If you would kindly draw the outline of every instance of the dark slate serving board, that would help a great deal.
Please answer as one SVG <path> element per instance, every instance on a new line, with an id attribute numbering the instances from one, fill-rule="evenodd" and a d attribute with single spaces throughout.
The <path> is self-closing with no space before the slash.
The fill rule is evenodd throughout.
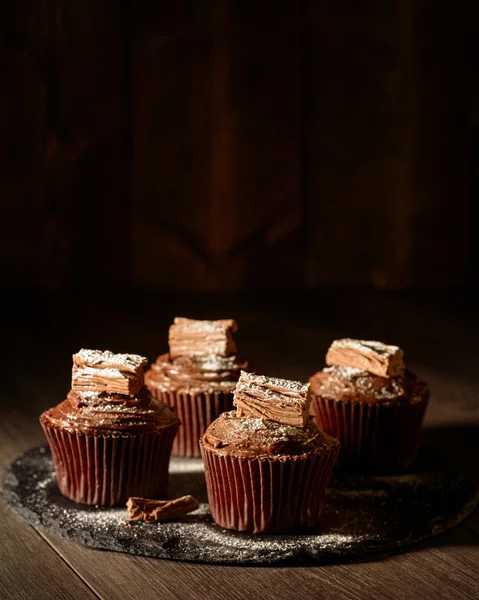
<path id="1" fill-rule="evenodd" d="M 126 508 L 100 508 L 78 505 L 64 498 L 57 489 L 52 459 L 47 447 L 30 449 L 15 460 L 5 473 L 3 486 L 5 501 L 28 522 L 51 534 L 95 548 L 167 559 L 229 564 L 270 565 L 316 562 L 321 563 L 362 561 L 389 554 L 452 527 L 470 514 L 478 501 L 477 483 L 453 466 L 448 466 L 441 457 L 423 454 L 407 472 L 391 476 L 348 475 L 336 473 L 327 494 L 321 527 L 307 534 L 255 536 L 223 530 L 212 522 L 206 496 L 202 464 L 200 460 L 172 458 L 170 469 L 170 498 L 192 493 L 201 503 L 199 510 L 177 521 L 168 523 L 123 525 L 121 521 L 126 517 Z"/>

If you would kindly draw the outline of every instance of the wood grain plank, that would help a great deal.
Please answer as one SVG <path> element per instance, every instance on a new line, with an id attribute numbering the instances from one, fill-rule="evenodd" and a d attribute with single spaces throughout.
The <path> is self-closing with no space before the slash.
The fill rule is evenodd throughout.
<path id="1" fill-rule="evenodd" d="M 201 3 L 167 1 L 160 11 L 151 0 L 135 3 L 134 68 L 134 115 L 135 147 L 133 161 L 133 253 L 135 282 L 138 286 L 171 289 L 229 290 L 251 285 L 274 285 L 281 271 L 295 282 L 301 277 L 298 235 L 301 220 L 300 183 L 300 21 L 298 3 L 288 0 L 280 11 L 273 0 L 235 2 L 231 0 L 208 0 Z"/>
<path id="2" fill-rule="evenodd" d="M 110 0 L 75 2 L 68 0 L 54 0 L 39 3 L 27 0 L 10 7 L 1 24 L 2 61 L 0 65 L 0 81 L 4 90 L 0 104 L 0 193 L 4 199 L 0 259 L 5 280 L 17 286 L 30 285 L 58 289 L 88 274 L 91 284 L 108 281 L 124 282 L 128 272 L 129 244 L 117 241 L 127 239 L 130 196 L 129 155 L 129 98 L 125 26 L 130 21 L 123 11 L 124 3 Z M 98 261 L 98 246 L 84 240 L 102 238 L 102 260 Z"/>
<path id="3" fill-rule="evenodd" d="M 468 75 L 473 69 L 468 45 L 474 38 L 465 8 L 452 2 L 416 2 L 408 0 L 354 2 L 350 1 L 313 0 L 307 4 L 308 35 L 305 101 L 309 124 L 306 141 L 306 169 L 308 244 L 308 282 L 312 285 L 366 285 L 381 288 L 433 285 L 455 285 L 466 282 L 467 259 L 470 240 L 468 218 L 470 204 L 467 136 L 471 126 L 470 97 L 473 78 Z M 458 240 L 450 245 L 440 243 L 441 238 Z M 455 40 L 453 44 L 444 44 L 444 39 Z"/>
<path id="4" fill-rule="evenodd" d="M 0 445 L 0 472 L 2 472 L 11 462 L 17 456 L 30 447 L 41 445 L 45 443 L 45 438 L 37 419 L 35 415 L 27 414 L 14 410 L 0 410 L 0 434 L 2 442 Z"/>
<path id="5" fill-rule="evenodd" d="M 92 600 L 98 597 L 88 587 L 65 563 L 58 555 L 38 534 L 34 529 L 27 525 L 6 506 L 0 496 L 0 597 L 9 600 L 32 598 L 41 600 L 46 599 L 79 599 Z"/>
<path id="6" fill-rule="evenodd" d="M 467 600 L 477 597 L 479 590 L 479 583 L 476 576 L 479 553 L 477 537 L 461 528 L 443 534 L 431 543 L 430 540 L 420 545 L 416 551 L 391 557 L 381 561 L 347 565 L 337 565 L 326 568 L 334 583 L 327 582 L 327 587 L 322 580 L 322 573 L 319 569 L 312 572 L 318 580 L 318 584 L 325 598 L 341 597 L 350 600 L 359 600 L 365 598 L 378 598 L 392 600 L 424 599 L 437 598 L 441 600 L 453 599 Z M 328 595 L 332 588 L 338 595 Z"/>
<path id="7" fill-rule="evenodd" d="M 336 598 L 357 600 L 369 597 L 400 600 L 409 598 L 470 599 L 479 591 L 475 575 L 479 553 L 477 536 L 461 528 L 457 528 L 411 552 L 372 562 L 346 565 L 272 568 L 234 567 L 178 563 L 90 550 L 65 541 L 45 536 L 66 561 L 101 594 L 113 600 L 140 598 L 147 600 L 160 596 L 166 599 L 196 596 L 216 600 L 227 597 L 233 600 L 261 598 L 277 598 L 283 600 L 301 597 Z"/>

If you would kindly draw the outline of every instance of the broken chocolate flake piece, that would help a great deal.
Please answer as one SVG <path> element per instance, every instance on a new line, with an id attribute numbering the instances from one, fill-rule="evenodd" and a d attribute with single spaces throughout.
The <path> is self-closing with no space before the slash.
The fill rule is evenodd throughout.
<path id="1" fill-rule="evenodd" d="M 388 345 L 375 341 L 368 341 L 345 338 L 343 339 L 335 340 L 330 347 L 326 356 L 326 362 L 328 366 L 341 366 L 360 369 L 382 377 L 390 377 L 403 376 L 405 368 L 404 360 L 404 353 L 399 347 Z"/>
<path id="2" fill-rule="evenodd" d="M 236 353 L 236 347 L 233 335 L 238 329 L 236 322 L 230 319 L 212 321 L 204 320 L 196 320 L 176 317 L 169 331 L 169 346 L 171 360 L 181 356 L 208 355 L 229 356 Z"/>
<path id="3" fill-rule="evenodd" d="M 107 392 L 133 396 L 140 391 L 144 383 L 144 367 L 147 363 L 147 358 L 133 354 L 115 354 L 109 351 L 105 351 L 82 349 L 77 353 L 73 355 L 72 386 L 72 391 L 101 392 Z"/>
<path id="4" fill-rule="evenodd" d="M 234 393 L 233 403 L 237 408 L 238 417 L 263 418 L 283 424 L 299 427 L 303 427 L 307 424 L 310 402 L 310 386 L 300 382 L 268 377 L 242 371 Z"/>
<path id="5" fill-rule="evenodd" d="M 129 498 L 126 505 L 128 512 L 128 519 L 123 520 L 124 524 L 141 521 L 142 520 L 147 523 L 172 520 L 185 515 L 199 508 L 199 504 L 194 497 L 188 495 L 172 500 L 156 500 L 134 497 Z"/>

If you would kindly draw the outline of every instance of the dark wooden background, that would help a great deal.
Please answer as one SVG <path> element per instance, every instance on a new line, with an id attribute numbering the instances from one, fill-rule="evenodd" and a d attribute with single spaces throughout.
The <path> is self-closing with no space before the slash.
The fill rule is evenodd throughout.
<path id="1" fill-rule="evenodd" d="M 61 289 L 76 285 L 192 290 L 238 290 L 262 287 L 350 285 L 383 288 L 465 286 L 477 283 L 478 248 L 473 233 L 478 224 L 478 172 L 477 1 L 447 0 L 236 0 L 128 0 L 19 0 L 5 4 L 0 21 L 0 196 L 2 203 L 0 234 L 2 282 L 8 285 Z"/>

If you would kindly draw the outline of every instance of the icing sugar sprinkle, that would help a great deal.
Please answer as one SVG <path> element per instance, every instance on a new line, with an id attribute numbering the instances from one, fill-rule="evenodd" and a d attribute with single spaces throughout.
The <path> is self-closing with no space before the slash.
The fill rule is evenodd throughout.
<path id="1" fill-rule="evenodd" d="M 213 524 L 207 500 L 201 459 L 172 458 L 170 469 L 170 497 L 175 498 L 187 493 L 195 496 L 201 504 L 198 510 L 177 521 L 151 525 L 144 523 L 129 525 L 120 524 L 127 514 L 126 507 L 106 508 L 78 505 L 61 496 L 56 485 L 51 457 L 42 447 L 29 451 L 17 459 L 6 472 L 3 486 L 5 501 L 29 522 L 55 535 L 98 548 L 168 559 L 237 564 L 279 564 L 287 560 L 299 560 L 303 564 L 311 559 L 322 562 L 362 560 L 386 553 L 448 528 L 453 518 L 457 519 L 458 503 L 475 489 L 455 472 L 445 475 L 443 462 L 439 463 L 430 471 L 419 471 L 399 477 L 347 476 L 334 478 L 326 495 L 321 529 L 301 534 L 253 536 L 245 533 L 231 532 Z M 440 519 L 439 529 L 431 528 L 430 524 Z M 401 519 L 396 508 L 402 505 Z"/>
<path id="2" fill-rule="evenodd" d="M 390 356 L 395 354 L 401 350 L 398 346 L 388 345 L 378 341 L 364 340 L 359 340 L 348 338 L 335 340 L 330 347 L 343 347 L 354 348 L 361 352 L 367 352 L 375 353 L 386 356 Z"/>
<path id="3" fill-rule="evenodd" d="M 181 317 L 175 317 L 174 321 L 174 325 L 186 329 L 191 332 L 222 332 L 228 329 L 237 330 L 237 323 L 232 319 L 208 320 L 198 320 Z"/>
<path id="4" fill-rule="evenodd" d="M 283 391 L 288 391 L 302 393 L 306 394 L 309 389 L 309 383 L 303 383 L 298 381 L 269 377 L 262 375 L 257 375 L 249 372 L 241 371 L 240 381 L 244 381 L 248 383 L 252 383 L 261 386 L 274 386 L 279 388 Z"/>
<path id="5" fill-rule="evenodd" d="M 108 350 L 103 351 L 87 349 L 81 349 L 79 352 L 73 355 L 74 364 L 75 362 L 80 361 L 86 365 L 94 367 L 99 366 L 106 369 L 109 368 L 130 371 L 135 371 L 142 367 L 146 366 L 147 362 L 147 358 L 136 354 L 116 354 Z"/>
<path id="6" fill-rule="evenodd" d="M 330 366 L 332 367 L 327 367 L 322 370 L 325 372 L 332 373 L 336 373 L 344 377 L 350 377 L 369 376 L 370 374 L 366 371 L 358 368 L 342 366 Z"/>

